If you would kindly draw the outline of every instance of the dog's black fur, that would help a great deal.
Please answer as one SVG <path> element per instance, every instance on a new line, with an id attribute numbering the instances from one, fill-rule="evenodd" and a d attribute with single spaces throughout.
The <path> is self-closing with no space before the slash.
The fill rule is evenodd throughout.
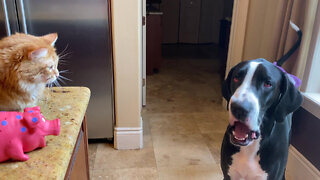
<path id="1" fill-rule="evenodd" d="M 259 163 L 261 167 L 268 175 L 268 180 L 278 180 L 285 179 L 284 175 L 287 161 L 291 127 L 291 115 L 301 104 L 303 99 L 300 93 L 289 79 L 287 75 L 271 63 L 263 59 L 252 60 L 261 63 L 256 70 L 250 85 L 254 90 L 255 95 L 258 97 L 260 106 L 259 120 L 261 137 L 260 146 L 257 155 L 261 157 Z M 222 86 L 222 92 L 223 96 L 229 104 L 230 99 L 241 84 L 246 72 L 249 61 L 243 62 L 232 68 Z M 231 130 L 230 132 L 231 126 L 229 125 L 224 137 L 221 149 L 221 166 L 225 180 L 231 179 L 228 173 L 233 160 L 231 156 L 240 151 L 240 147 L 230 142 Z M 273 86 L 266 90 L 260 84 L 268 77 Z M 232 80 L 236 75 L 239 80 L 238 84 Z"/>

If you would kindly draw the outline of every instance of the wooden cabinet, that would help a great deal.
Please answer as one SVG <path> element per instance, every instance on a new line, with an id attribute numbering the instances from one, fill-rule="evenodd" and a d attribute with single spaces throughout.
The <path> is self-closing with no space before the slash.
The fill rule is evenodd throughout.
<path id="1" fill-rule="evenodd" d="M 219 41 L 220 24 L 220 20 L 223 19 L 224 7 L 224 0 L 213 0 L 215 1 L 209 0 L 202 0 L 202 6 L 200 14 L 199 32 L 199 36 L 198 43 L 212 43 L 212 42 L 217 44 Z"/>
<path id="2" fill-rule="evenodd" d="M 200 20 L 201 4 L 201 0 L 180 0 L 180 12 L 179 39 L 179 43 L 198 43 L 199 30 Z"/>
<path id="3" fill-rule="evenodd" d="M 161 66 L 162 56 L 161 50 L 162 36 L 162 30 L 161 23 L 162 13 L 160 12 L 149 12 L 151 13 L 147 13 L 146 30 L 146 74 L 149 75 L 153 74 L 153 72 L 159 70 L 160 66 Z"/>
<path id="4" fill-rule="evenodd" d="M 230 4 L 230 0 L 162 0 L 161 6 L 161 10 L 163 13 L 163 43 L 194 43 L 192 44 L 201 43 L 218 43 L 219 41 L 220 20 L 226 16 L 230 16 L 230 8 L 232 12 L 232 1 Z"/>
<path id="5" fill-rule="evenodd" d="M 82 124 L 77 140 L 77 142 L 73 152 L 65 178 L 65 180 L 88 180 L 90 179 L 89 172 L 88 149 L 88 141 L 87 130 L 86 117 L 85 117 Z"/>
<path id="6" fill-rule="evenodd" d="M 160 7 L 161 12 L 163 12 L 162 21 L 162 43 L 176 43 L 178 42 L 179 28 L 179 20 L 180 16 L 179 7 L 180 5 L 179 0 L 162 0 L 162 2 Z"/>

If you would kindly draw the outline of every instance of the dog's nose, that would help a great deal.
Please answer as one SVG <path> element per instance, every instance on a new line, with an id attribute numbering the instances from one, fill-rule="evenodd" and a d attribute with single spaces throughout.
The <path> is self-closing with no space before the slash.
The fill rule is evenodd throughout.
<path id="1" fill-rule="evenodd" d="M 231 105 L 231 111 L 235 118 L 241 121 L 245 122 L 247 117 L 250 110 L 250 104 L 245 102 L 241 102 L 241 104 L 237 102 L 233 102 Z"/>

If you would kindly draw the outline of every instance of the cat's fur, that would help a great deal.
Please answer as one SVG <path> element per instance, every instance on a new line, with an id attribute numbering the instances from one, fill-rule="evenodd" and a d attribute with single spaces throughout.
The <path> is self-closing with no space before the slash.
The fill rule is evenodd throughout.
<path id="1" fill-rule="evenodd" d="M 26 107 L 30 107 L 35 105 L 39 97 L 41 96 L 46 85 L 56 80 L 59 76 L 59 72 L 57 68 L 58 64 L 59 58 L 54 47 L 54 44 L 58 37 L 56 33 L 48 34 L 41 37 L 18 33 L 0 40 L 0 111 L 15 110 L 21 110 Z"/>

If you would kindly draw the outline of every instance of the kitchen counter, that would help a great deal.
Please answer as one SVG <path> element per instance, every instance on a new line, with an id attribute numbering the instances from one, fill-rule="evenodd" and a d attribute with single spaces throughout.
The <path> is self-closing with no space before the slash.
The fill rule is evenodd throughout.
<path id="1" fill-rule="evenodd" d="M 83 121 L 90 97 L 90 90 L 85 87 L 62 87 L 58 88 L 54 88 L 45 90 L 43 98 L 39 100 L 38 104 L 41 108 L 41 112 L 47 120 L 51 120 L 59 117 L 61 121 L 61 130 L 59 136 L 46 136 L 46 140 L 47 146 L 43 148 L 27 153 L 30 157 L 29 161 L 21 162 L 10 162 L 0 163 L 0 179 L 38 179 L 36 180 L 45 179 L 64 179 L 71 172 L 70 167 L 75 163 L 71 163 L 78 149 L 79 144 L 78 140 L 80 135 L 83 137 Z M 86 135 L 83 139 L 87 140 Z"/>

